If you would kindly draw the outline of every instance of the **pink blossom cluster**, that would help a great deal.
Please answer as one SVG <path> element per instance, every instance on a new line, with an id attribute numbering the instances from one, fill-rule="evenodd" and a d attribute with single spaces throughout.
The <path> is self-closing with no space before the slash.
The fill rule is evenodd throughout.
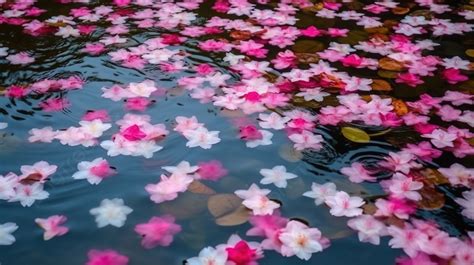
<path id="1" fill-rule="evenodd" d="M 146 158 L 151 158 L 154 153 L 162 149 L 163 147 L 157 144 L 161 140 L 169 133 L 164 124 L 151 124 L 151 117 L 148 115 L 139 115 L 127 113 L 119 120 L 115 122 L 119 127 L 119 131 L 113 135 L 111 140 L 106 140 L 101 142 L 100 145 L 102 148 L 106 149 L 109 156 L 125 155 L 136 156 L 142 156 Z"/>
<path id="2" fill-rule="evenodd" d="M 322 127 L 332 129 L 351 124 L 356 127 L 360 125 L 395 133 L 408 129 L 415 137 L 384 156 L 376 165 L 368 165 L 362 161 L 343 166 L 338 171 L 353 183 L 379 185 L 383 194 L 372 199 L 338 189 L 333 182 L 315 183 L 302 195 L 314 199 L 315 205 L 324 205 L 333 217 L 347 218 L 347 226 L 356 231 L 359 241 L 379 245 L 382 237 L 389 237 L 389 247 L 403 250 L 407 256 L 396 259 L 398 265 L 474 265 L 474 237 L 472 232 L 457 237 L 450 234 L 434 221 L 424 220 L 418 215 L 424 202 L 431 202 L 430 192 L 440 192 L 445 187 L 455 190 L 452 204 L 459 208 L 459 218 L 474 220 L 474 170 L 463 165 L 465 159 L 474 154 L 473 140 L 474 112 L 470 110 L 474 97 L 465 87 L 471 86 L 473 65 L 469 58 L 445 45 L 445 38 L 467 36 L 473 28 L 474 11 L 464 6 L 457 7 L 432 0 L 414 0 L 406 14 L 395 14 L 407 8 L 406 1 L 375 1 L 355 9 L 350 1 L 323 1 L 317 4 L 308 0 L 255 1 L 237 0 L 216 0 L 211 3 L 212 12 L 202 20 L 198 12 L 205 2 L 201 0 L 165 1 L 141 0 L 115 0 L 108 4 L 96 5 L 89 0 L 59 0 L 67 12 L 61 15 L 49 14 L 33 0 L 0 1 L 0 26 L 18 27 L 25 34 L 39 38 L 50 36 L 59 40 L 81 43 L 80 52 L 83 56 L 95 56 L 114 65 L 148 75 L 125 85 L 118 80 L 101 89 L 101 97 L 115 102 L 124 101 L 125 115 L 114 123 L 118 128 L 109 140 L 100 139 L 114 126 L 107 110 L 88 110 L 76 126 L 60 129 L 49 126 L 29 130 L 29 143 L 50 143 L 57 139 L 63 145 L 93 148 L 99 145 L 112 157 L 120 155 L 150 158 L 163 148 L 161 141 L 170 134 L 163 123 L 153 124 L 151 115 L 132 114 L 138 112 L 150 113 L 156 97 L 171 93 L 171 89 L 158 88 L 153 78 L 156 70 L 172 79 L 177 89 L 182 89 L 193 99 L 216 108 L 220 114 L 245 115 L 248 119 L 235 122 L 234 138 L 242 140 L 248 148 L 263 148 L 272 144 L 278 133 L 285 133 L 295 153 L 317 153 L 330 144 L 318 130 Z M 189 265 L 258 265 L 264 250 L 273 250 L 286 257 L 295 256 L 306 261 L 330 244 L 317 228 L 280 216 L 281 204 L 269 197 L 271 191 L 252 184 L 247 188 L 233 191 L 251 213 L 248 235 L 263 238 L 262 242 L 250 242 L 233 234 L 225 244 L 202 249 L 198 256 L 186 260 Z M 153 202 L 158 203 L 174 200 L 195 181 L 218 181 L 229 173 L 219 160 L 213 160 L 192 165 L 185 160 L 174 166 L 165 166 L 158 182 L 146 185 L 145 189 Z M 0 176 L 0 199 L 30 207 L 35 201 L 50 197 L 43 187 L 58 167 L 41 161 L 20 167 L 21 174 L 10 172 Z M 60 112 L 72 105 L 64 95 L 85 85 L 86 77 L 71 76 L 63 79 L 43 79 L 30 84 L 16 83 L 6 84 L 1 94 L 13 102 L 39 95 L 47 97 L 37 105 L 45 112 Z M 185 147 L 208 149 L 226 139 L 217 131 L 211 131 L 194 116 L 175 116 L 173 131 L 186 139 Z M 142 236 L 142 247 L 169 246 L 182 228 L 171 215 L 161 215 L 135 226 L 135 232 Z M 133 210 L 117 198 L 103 200 L 99 207 L 90 210 L 99 228 L 109 225 L 121 228 Z M 89 161 L 79 161 L 73 179 L 84 179 L 96 185 L 117 173 L 105 158 L 99 157 Z M 0 59 L 13 69 L 29 69 L 42 57 L 40 51 L 0 46 Z M 43 238 L 47 240 L 68 233 L 65 215 L 55 215 L 34 220 L 44 231 Z M 113 250 L 90 250 L 86 265 L 128 265 L 129 258 Z M 274 184 L 279 188 L 287 188 L 287 180 L 298 177 L 281 165 L 271 169 L 261 168 L 262 184 Z M 18 228 L 15 223 L 0 224 L 0 245 L 10 245 L 16 240 L 10 234 Z M 330 25 L 301 25 L 300 16 L 303 12 Z M 436 168 L 443 177 L 440 185 L 427 177 L 423 170 Z M 400 90 L 415 91 L 417 96 L 405 102 L 393 97 Z M 195 53 L 204 53 L 214 60 L 205 62 L 188 59 Z M 310 42 L 315 51 L 297 51 L 301 41 Z M 129 36 L 135 32 L 151 33 L 138 42 Z M 390 12 L 398 16 L 393 23 L 380 16 Z M 432 55 L 441 48 L 450 50 L 447 56 Z M 444 156 L 456 157 L 455 163 L 444 164 Z M 13 123 L 0 122 L 0 130 L 12 127 Z M 432 87 L 433 80 L 443 87 L 443 93 Z M 357 32 L 339 25 L 352 23 Z M 381 79 L 390 87 L 379 89 Z M 384 79 L 374 78 L 375 71 Z"/>
<path id="3" fill-rule="evenodd" d="M 47 199 L 49 197 L 49 193 L 44 190 L 44 184 L 48 181 L 50 176 L 54 174 L 57 170 L 57 165 L 51 165 L 45 161 L 40 161 L 30 165 L 24 165 L 20 167 L 21 174 L 17 175 L 15 172 L 10 172 L 5 175 L 0 175 L 0 199 L 10 202 L 19 202 L 24 207 L 31 207 L 35 201 Z"/>

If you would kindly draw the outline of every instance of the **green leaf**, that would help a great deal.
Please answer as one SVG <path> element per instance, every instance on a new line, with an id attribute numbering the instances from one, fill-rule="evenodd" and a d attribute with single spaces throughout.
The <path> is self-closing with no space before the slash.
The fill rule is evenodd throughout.
<path id="1" fill-rule="evenodd" d="M 370 136 L 364 131 L 360 129 L 352 127 L 343 127 L 341 130 L 341 131 L 345 138 L 353 142 L 360 143 L 366 143 L 370 142 Z"/>

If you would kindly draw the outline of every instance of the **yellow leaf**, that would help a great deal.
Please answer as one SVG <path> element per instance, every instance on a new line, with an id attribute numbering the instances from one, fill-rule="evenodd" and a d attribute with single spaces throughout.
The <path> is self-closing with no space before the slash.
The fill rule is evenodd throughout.
<path id="1" fill-rule="evenodd" d="M 466 52 L 466 56 L 467 55 L 470 57 L 474 57 L 474 49 L 469 49 L 467 50 L 466 50 L 465 54 Z"/>
<path id="2" fill-rule="evenodd" d="M 370 136 L 364 131 L 360 129 L 352 127 L 343 127 L 341 130 L 342 133 L 345 138 L 353 142 L 360 143 L 366 143 L 370 142 Z"/>

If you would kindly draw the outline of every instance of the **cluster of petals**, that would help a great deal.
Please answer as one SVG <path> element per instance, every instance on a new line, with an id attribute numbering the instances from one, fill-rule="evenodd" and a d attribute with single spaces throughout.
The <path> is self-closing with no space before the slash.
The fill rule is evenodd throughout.
<path id="1" fill-rule="evenodd" d="M 151 124 L 151 117 L 147 115 L 140 115 L 127 113 L 124 117 L 116 122 L 119 127 L 119 131 L 113 135 L 111 140 L 106 140 L 101 142 L 100 145 L 102 148 L 106 149 L 109 156 L 125 155 L 134 156 L 142 156 L 146 158 L 151 158 L 154 153 L 164 148 L 157 143 L 164 138 L 169 133 L 164 124 Z"/>
<path id="2" fill-rule="evenodd" d="M 181 116 L 177 116 L 176 119 L 176 125 L 174 130 L 183 135 L 188 141 L 185 146 L 192 148 L 196 147 L 200 147 L 204 149 L 209 149 L 215 144 L 219 143 L 221 140 L 219 137 L 219 131 L 209 131 L 203 124 L 198 122 L 197 117 L 193 116 L 189 118 Z"/>
<path id="3" fill-rule="evenodd" d="M 353 217 L 361 215 L 363 211 L 361 208 L 365 203 L 363 199 L 357 196 L 351 196 L 347 193 L 343 191 L 337 191 L 335 184 L 331 182 L 323 184 L 312 183 L 311 191 L 305 192 L 303 196 L 315 199 L 315 204 L 318 205 L 325 203 L 330 209 L 330 213 L 334 216 L 341 217 L 339 216 Z"/>
<path id="4" fill-rule="evenodd" d="M 267 196 L 271 191 L 268 189 L 260 189 L 256 184 L 252 184 L 248 190 L 237 190 L 234 192 L 239 198 L 243 199 L 242 204 L 246 207 L 252 210 L 254 215 L 267 215 L 272 214 L 274 210 L 278 209 L 281 205 L 267 197 Z"/>
<path id="5" fill-rule="evenodd" d="M 5 175 L 0 175 L 0 199 L 11 202 L 20 202 L 21 206 L 28 207 L 32 206 L 35 201 L 47 199 L 49 197 L 49 193 L 44 190 L 44 185 L 49 179 L 49 177 L 55 173 L 57 169 L 57 165 L 51 165 L 45 161 L 39 161 L 32 165 L 23 165 L 20 169 L 22 174 L 18 175 L 14 172 L 10 172 Z"/>

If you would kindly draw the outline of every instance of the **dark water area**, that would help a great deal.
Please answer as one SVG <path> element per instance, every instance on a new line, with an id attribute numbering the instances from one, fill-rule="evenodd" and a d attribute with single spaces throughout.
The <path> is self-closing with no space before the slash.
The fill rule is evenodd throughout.
<path id="1" fill-rule="evenodd" d="M 244 235 L 253 226 L 248 222 L 227 226 L 218 225 L 207 204 L 212 195 L 187 191 L 179 194 L 176 199 L 154 204 L 144 186 L 158 182 L 164 166 L 174 166 L 185 160 L 194 166 L 203 161 L 218 160 L 229 173 L 217 181 L 199 180 L 216 194 L 232 194 L 237 190 L 246 190 L 254 183 L 272 192 L 267 196 L 279 203 L 282 216 L 299 220 L 320 230 L 331 242 L 330 246 L 307 260 L 284 256 L 273 250 L 266 250 L 257 264 L 396 264 L 396 259 L 408 254 L 401 249 L 388 246 L 392 236 L 382 236 L 379 246 L 359 241 L 357 233 L 346 224 L 350 218 L 333 216 L 326 205 L 315 206 L 313 199 L 301 196 L 315 183 L 334 182 L 339 190 L 361 198 L 373 208 L 377 199 L 389 197 L 389 192 L 380 185 L 380 181 L 390 181 L 396 170 L 381 166 L 391 152 L 399 152 L 408 145 L 431 141 L 412 125 L 402 122 L 397 126 L 368 124 L 358 119 L 327 124 L 318 120 L 322 108 L 342 105 L 336 96 L 356 93 L 369 102 L 371 95 L 397 100 L 407 108 L 406 112 L 398 109 L 400 119 L 409 114 L 430 117 L 429 123 L 444 128 L 452 126 L 467 131 L 455 141 L 465 141 L 466 155 L 459 156 L 450 148 L 440 147 L 441 156 L 431 159 L 413 158 L 421 166 L 402 173 L 420 177 L 421 170 L 447 168 L 456 163 L 468 169 L 466 185 L 455 184 L 447 175 L 439 182 L 422 181 L 431 190 L 422 192 L 423 204 L 414 202 L 416 210 L 406 219 L 378 217 L 387 226 L 413 224 L 413 219 L 436 222 L 439 229 L 474 250 L 468 234 L 474 230 L 474 220 L 462 213 L 464 208 L 456 201 L 474 187 L 471 125 L 464 120 L 445 121 L 434 109 L 424 114 L 409 103 L 419 101 L 422 94 L 441 99 L 447 91 L 457 91 L 472 96 L 474 90 L 472 56 L 466 51 L 474 49 L 473 29 L 457 34 L 436 36 L 428 28 L 425 33 L 408 36 L 407 44 L 426 39 L 438 44 L 433 50 L 414 51 L 421 57 L 451 58 L 457 56 L 472 63 L 460 73 L 468 79 L 450 84 L 441 73 L 445 68 L 438 63 L 432 75 L 422 76 L 424 83 L 412 86 L 396 81 L 398 71 L 382 70 L 380 63 L 372 68 L 346 66 L 339 60 L 333 62 L 325 61 L 316 53 L 326 51 L 334 42 L 353 46 L 373 38 L 389 44 L 396 34 L 392 27 L 410 14 L 472 25 L 472 21 L 458 14 L 463 10 L 474 10 L 473 2 L 466 1 L 434 1 L 452 9 L 439 14 L 414 1 L 399 1 L 399 5 L 409 9 L 403 14 L 390 8 L 380 14 L 372 14 L 363 9 L 375 1 L 355 1 L 341 4 L 339 12 L 353 10 L 386 23 L 377 30 L 365 29 L 354 21 L 315 16 L 322 8 L 322 1 L 285 1 L 296 9 L 288 18 L 296 18 L 294 25 L 282 23 L 281 27 L 294 27 L 301 30 L 313 26 L 321 30 L 332 28 L 348 29 L 347 37 L 297 35 L 293 44 L 282 47 L 270 45 L 255 32 L 248 37 L 266 45 L 267 54 L 260 57 L 245 54 L 245 61 L 269 62 L 269 68 L 261 77 L 274 87 L 288 77 L 283 74 L 296 69 L 307 70 L 313 67 L 302 59 L 283 69 L 276 69 L 271 61 L 281 52 L 289 50 L 311 59 L 311 55 L 319 57 L 311 64 L 324 61 L 337 72 L 344 72 L 351 77 L 385 81 L 391 89 L 379 89 L 347 91 L 336 86 L 324 86 L 314 75 L 312 80 L 328 94 L 322 101 L 306 100 L 295 94 L 306 89 L 301 82 L 293 81 L 294 90 L 280 93 L 288 96 L 288 104 L 281 107 L 264 106 L 263 110 L 250 113 L 214 105 L 215 98 L 204 104 L 190 96 L 193 90 L 178 82 L 184 77 L 200 77 L 195 68 L 204 62 L 229 79 L 216 86 L 205 84 L 221 96 L 247 78 L 223 59 L 227 52 L 202 50 L 199 45 L 208 40 L 223 40 L 234 45 L 247 38 L 230 37 L 238 30 L 224 26 L 207 27 L 219 30 L 194 37 L 182 34 L 187 27 L 204 26 L 214 17 L 250 23 L 257 33 L 263 26 L 268 30 L 279 25 L 262 25 L 262 21 L 242 15 L 228 14 L 213 10 L 216 1 L 197 2 L 198 8 L 181 11 L 196 13 L 196 19 L 167 28 L 158 26 L 139 28 L 131 16 L 150 7 L 158 14 L 164 10 L 162 1 L 152 1 L 154 6 L 127 5 L 119 8 L 111 1 L 91 1 L 87 4 L 41 0 L 31 5 L 46 11 L 36 17 L 20 16 L 26 20 L 18 26 L 4 20 L 4 12 L 12 9 L 13 1 L 0 1 L 0 47 L 7 47 L 9 55 L 25 51 L 36 60 L 30 64 L 18 65 L 0 56 L 0 123 L 8 123 L 8 127 L 0 130 L 0 177 L 12 172 L 20 175 L 22 166 L 44 161 L 57 166 L 57 170 L 43 185 L 49 195 L 47 199 L 35 201 L 31 207 L 24 207 L 18 202 L 0 200 L 0 224 L 15 222 L 19 228 L 13 234 L 17 241 L 11 245 L 0 245 L 0 264 L 5 265 L 86 264 L 88 251 L 92 249 L 112 249 L 128 257 L 130 265 L 165 264 L 183 264 L 186 259 L 197 256 L 201 249 L 225 243 L 231 234 L 237 234 L 245 240 L 261 242 L 261 238 Z M 283 130 L 273 130 L 272 144 L 249 148 L 238 132 L 241 124 L 255 124 L 259 130 L 259 113 L 277 113 L 283 117 L 291 110 L 302 111 L 315 118 L 309 132 L 322 137 L 321 147 L 296 150 L 288 136 L 293 133 L 287 124 Z M 100 143 L 114 138 L 121 128 L 115 123 L 129 113 L 151 116 L 151 124 L 163 123 L 170 134 L 155 142 L 164 148 L 148 157 L 124 155 L 110 156 Z M 90 110 L 107 110 L 112 127 L 101 134 L 94 145 L 63 145 L 56 139 L 49 143 L 29 141 L 30 130 L 50 126 L 55 130 L 66 130 L 84 120 L 83 116 Z M 187 40 L 163 48 L 179 51 L 179 56 L 162 62 L 183 62 L 183 69 L 171 72 L 145 61 L 140 69 L 125 66 L 122 61 L 112 61 L 110 53 L 120 49 L 139 50 L 146 41 L 167 34 L 186 36 Z M 123 23 L 129 31 L 120 35 L 125 42 L 105 46 L 105 51 L 97 55 L 84 52 L 85 43 L 96 43 L 110 35 L 106 30 L 113 26 L 107 15 L 99 15 L 96 21 L 84 21 L 70 15 L 71 9 L 86 8 L 91 10 L 102 5 L 110 7 L 111 12 L 129 18 Z M 134 231 L 136 225 L 166 214 L 174 216 L 181 229 L 170 245 L 146 249 L 139 244 L 143 238 Z M 143 111 L 131 110 L 125 106 L 128 99 L 113 100 L 103 97 L 103 89 L 118 85 L 124 87 L 151 79 L 165 92 L 150 95 L 151 104 Z M 187 138 L 173 130 L 178 116 L 195 117 L 210 131 L 219 131 L 220 142 L 208 149 L 187 147 Z M 122 227 L 109 226 L 98 228 L 90 209 L 98 207 L 102 199 L 121 198 L 132 210 Z M 99 158 L 105 158 L 118 173 L 96 185 L 72 177 L 78 170 L 78 163 Z M 8 92 L 14 85 L 26 87 L 38 81 L 64 79 L 75 77 L 83 81 L 80 89 L 49 90 L 43 93 L 29 92 L 23 96 L 9 96 Z M 67 16 L 73 29 L 81 25 L 95 25 L 92 33 L 64 38 L 54 35 L 66 22 L 48 22 L 39 34 L 26 33 L 22 25 L 33 20 L 44 21 L 58 16 Z M 286 188 L 260 184 L 260 169 L 281 165 L 299 178 L 289 180 Z M 47 241 L 43 240 L 43 231 L 34 220 L 64 214 L 69 232 Z M 377 178 L 374 182 L 353 183 L 340 171 L 356 162 L 361 164 Z M 45 111 L 41 104 L 52 99 L 66 99 L 70 104 L 56 111 Z M 418 250 L 435 264 L 474 264 L 470 263 L 454 263 L 455 254 L 443 258 Z M 351 53 L 377 61 L 388 56 L 354 49 Z M 280 1 L 264 1 L 252 8 L 259 10 L 275 10 Z M 343 134 L 342 128 L 357 128 L 366 134 L 351 137 Z M 464 114 L 472 110 L 472 99 L 469 103 L 452 106 Z M 364 208 L 364 214 L 372 216 L 376 210 Z M 231 52 L 236 55 L 243 53 L 234 48 Z M 179 1 L 168 1 L 169 8 Z M 402 51 L 403 56 L 410 57 L 410 52 Z M 370 135 L 370 141 L 358 139 Z M 117 265 L 111 262 L 96 265 Z"/>

